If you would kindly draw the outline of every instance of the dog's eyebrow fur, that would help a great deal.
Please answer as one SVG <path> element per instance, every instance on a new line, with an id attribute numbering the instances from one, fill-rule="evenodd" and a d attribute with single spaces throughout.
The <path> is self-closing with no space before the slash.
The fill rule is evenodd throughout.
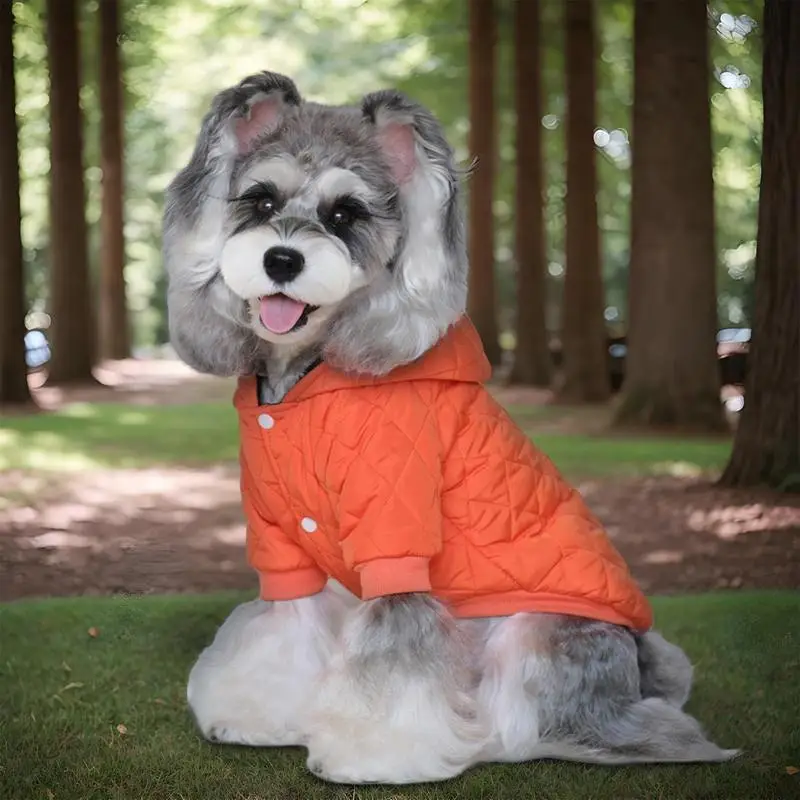
<path id="1" fill-rule="evenodd" d="M 272 183 L 285 196 L 290 196 L 298 191 L 308 178 L 293 159 L 282 157 L 276 157 L 261 160 L 244 166 L 242 173 L 238 176 L 237 185 L 237 194 L 241 194 L 252 186 L 261 183 Z"/>
<path id="2" fill-rule="evenodd" d="M 315 189 L 327 200 L 333 200 L 342 196 L 354 197 L 368 202 L 375 197 L 375 192 L 364 180 L 351 170 L 336 167 L 332 167 L 318 174 L 314 181 Z"/>

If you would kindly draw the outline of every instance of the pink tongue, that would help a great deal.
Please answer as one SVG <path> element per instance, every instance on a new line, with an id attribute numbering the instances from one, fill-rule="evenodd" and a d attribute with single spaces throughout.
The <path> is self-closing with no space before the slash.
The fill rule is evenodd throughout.
<path id="1" fill-rule="evenodd" d="M 260 320 L 269 331 L 278 334 L 287 333 L 296 325 L 307 305 L 281 294 L 262 297 L 260 304 Z"/>

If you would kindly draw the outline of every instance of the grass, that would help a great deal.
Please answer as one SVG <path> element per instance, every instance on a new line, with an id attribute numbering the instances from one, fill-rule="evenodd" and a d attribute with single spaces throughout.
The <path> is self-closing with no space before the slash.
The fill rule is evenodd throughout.
<path id="1" fill-rule="evenodd" d="M 744 748 L 744 754 L 731 764 L 610 768 L 554 762 L 483 766 L 451 782 L 415 787 L 335 787 L 321 782 L 305 772 L 303 749 L 270 750 L 208 745 L 197 736 L 184 703 L 185 678 L 191 663 L 233 605 L 244 598 L 238 595 L 48 600 L 0 605 L 0 796 L 6 800 L 139 800 L 314 800 L 321 797 L 336 800 L 665 800 L 719 798 L 726 800 L 800 797 L 800 775 L 790 776 L 785 768 L 800 765 L 800 627 L 800 594 L 742 593 L 655 599 L 658 627 L 685 648 L 696 664 L 696 685 L 689 707 L 719 744 Z M 86 633 L 91 626 L 100 630 L 95 639 Z"/>
<path id="2" fill-rule="evenodd" d="M 235 412 L 228 403 L 201 403 L 192 405 L 144 406 L 117 404 L 75 404 L 55 413 L 3 418 L 0 422 L 0 469 L 20 469 L 67 472 L 89 468 L 134 467 L 181 464 L 198 466 L 236 459 L 238 450 Z M 547 453 L 569 478 L 658 474 L 696 474 L 720 469 L 726 463 L 730 450 L 730 441 L 714 439 L 605 436 L 537 431 L 538 413 L 515 407 L 510 410 L 541 450 Z M 556 412 L 549 408 L 541 415 L 549 421 Z"/>

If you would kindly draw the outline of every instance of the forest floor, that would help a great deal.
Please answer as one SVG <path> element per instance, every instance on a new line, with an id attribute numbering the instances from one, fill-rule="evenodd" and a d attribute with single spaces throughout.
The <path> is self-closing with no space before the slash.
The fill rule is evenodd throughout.
<path id="1" fill-rule="evenodd" d="M 176 593 L 255 588 L 254 576 L 245 563 L 243 522 L 239 504 L 235 415 L 230 403 L 232 382 L 201 377 L 173 361 L 123 361 L 98 369 L 99 386 L 67 391 L 35 386 L 35 394 L 45 413 L 0 417 L 0 601 L 47 596 Z M 714 486 L 713 479 L 728 458 L 730 439 L 692 439 L 622 436 L 607 432 L 608 410 L 555 406 L 546 392 L 497 387 L 494 391 L 523 428 L 583 494 L 648 594 L 671 594 L 723 589 L 800 588 L 800 499 L 765 491 L 732 491 Z"/>

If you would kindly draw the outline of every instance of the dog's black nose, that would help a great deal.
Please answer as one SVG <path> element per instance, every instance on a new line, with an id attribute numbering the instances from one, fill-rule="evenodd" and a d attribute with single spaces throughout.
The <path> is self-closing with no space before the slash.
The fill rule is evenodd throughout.
<path id="1" fill-rule="evenodd" d="M 304 256 L 296 250 L 281 246 L 275 246 L 266 251 L 263 258 L 264 269 L 269 277 L 277 284 L 287 283 L 295 278 L 302 270 L 304 266 Z"/>

